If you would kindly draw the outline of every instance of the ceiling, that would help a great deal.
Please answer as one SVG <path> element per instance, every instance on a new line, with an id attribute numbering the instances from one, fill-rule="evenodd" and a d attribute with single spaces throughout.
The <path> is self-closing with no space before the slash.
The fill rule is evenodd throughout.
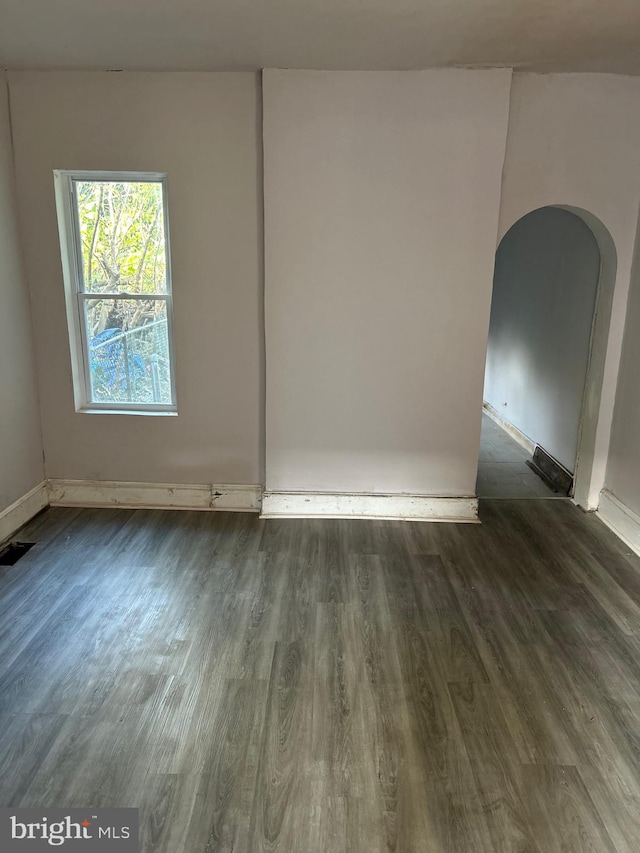
<path id="1" fill-rule="evenodd" d="M 0 0 L 0 67 L 31 68 L 165 70 L 238 70 L 264 67 L 330 69 L 409 69 L 442 66 L 504 66 L 543 71 L 597 71 L 640 74 L 640 0 Z"/>

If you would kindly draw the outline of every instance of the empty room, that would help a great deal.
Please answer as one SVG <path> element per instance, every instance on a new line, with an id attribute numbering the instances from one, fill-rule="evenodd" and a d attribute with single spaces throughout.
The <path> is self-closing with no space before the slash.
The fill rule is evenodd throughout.
<path id="1" fill-rule="evenodd" d="M 0 850 L 196 853 L 638 853 L 640 838 L 640 5 L 619 0 L 575 2 L 320 0 L 100 3 L 1 0 L 0 26 Z"/>

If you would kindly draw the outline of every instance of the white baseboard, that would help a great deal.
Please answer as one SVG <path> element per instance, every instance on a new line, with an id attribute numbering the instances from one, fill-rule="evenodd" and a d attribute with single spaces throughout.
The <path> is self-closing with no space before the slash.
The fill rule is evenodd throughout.
<path id="1" fill-rule="evenodd" d="M 12 534 L 39 512 L 48 505 L 47 484 L 44 480 L 0 513 L 0 543 L 10 538 Z"/>
<path id="2" fill-rule="evenodd" d="M 532 455 L 535 449 L 536 444 L 516 427 L 501 417 L 500 413 L 484 400 L 483 405 L 483 410 L 493 421 L 512 437 L 515 441 Z"/>
<path id="3" fill-rule="evenodd" d="M 302 518 L 306 517 L 379 519 L 478 523 L 478 500 L 473 497 L 446 497 L 398 494 L 299 493 L 265 492 L 263 497 L 260 485 L 212 485 L 159 484 L 113 481 L 94 481 L 54 479 L 42 483 L 0 513 L 0 542 L 9 537 L 39 511 L 47 506 L 153 508 L 258 512 L 262 508 L 262 518 Z"/>
<path id="4" fill-rule="evenodd" d="M 147 508 L 238 511 L 243 512 L 260 511 L 262 488 L 258 485 L 206 485 L 160 484 L 114 481 L 96 481 L 52 479 L 48 481 L 49 503 L 56 506 Z"/>
<path id="5" fill-rule="evenodd" d="M 447 497 L 395 494 L 359 494 L 337 493 L 283 492 L 264 492 L 261 518 L 349 518 L 478 523 L 478 500 L 473 497 Z"/>
<path id="6" fill-rule="evenodd" d="M 596 515 L 637 554 L 640 555 L 640 517 L 605 488 L 600 494 L 600 501 Z"/>

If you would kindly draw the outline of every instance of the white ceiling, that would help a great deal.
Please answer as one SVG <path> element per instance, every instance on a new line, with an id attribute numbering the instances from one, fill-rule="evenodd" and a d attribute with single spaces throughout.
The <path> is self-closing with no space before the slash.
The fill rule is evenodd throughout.
<path id="1" fill-rule="evenodd" d="M 539 70 L 586 71 L 590 70 L 640 74 L 640 0 L 0 0 L 0 65 L 11 68 L 42 68 L 220 70 L 256 69 L 260 67 L 340 69 L 403 69 L 458 65 L 480 66 L 502 65 Z"/>

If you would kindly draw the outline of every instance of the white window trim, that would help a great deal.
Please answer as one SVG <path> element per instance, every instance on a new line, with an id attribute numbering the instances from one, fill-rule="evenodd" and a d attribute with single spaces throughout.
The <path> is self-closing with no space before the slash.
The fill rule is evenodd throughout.
<path id="1" fill-rule="evenodd" d="M 145 172 L 54 170 L 54 182 L 64 281 L 66 309 L 70 343 L 73 387 L 76 412 L 85 413 L 100 413 L 146 415 L 177 415 L 171 262 L 168 211 L 167 178 L 165 173 Z M 88 347 L 82 302 L 90 296 L 90 292 L 84 290 L 81 253 L 77 240 L 79 229 L 73 181 L 159 182 L 162 186 L 163 212 L 166 263 L 166 293 L 154 294 L 153 299 L 166 301 L 170 377 L 172 400 L 170 404 L 95 402 L 91 400 L 90 368 L 88 361 Z M 149 295 L 131 294 L 101 294 L 100 297 L 127 299 L 149 298 Z"/>

